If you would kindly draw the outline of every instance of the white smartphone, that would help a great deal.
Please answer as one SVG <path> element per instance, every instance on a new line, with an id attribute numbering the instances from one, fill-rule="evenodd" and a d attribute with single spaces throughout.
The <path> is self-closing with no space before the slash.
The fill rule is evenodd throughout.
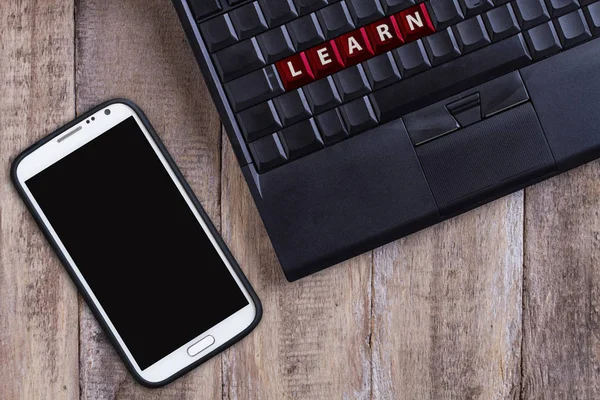
<path id="1" fill-rule="evenodd" d="M 170 382 L 242 338 L 256 326 L 262 314 L 260 301 L 145 117 L 138 107 L 126 100 L 114 100 L 96 108 L 27 149 L 13 162 L 12 179 L 24 201 L 133 375 L 141 383 L 150 387 L 158 387 Z"/>

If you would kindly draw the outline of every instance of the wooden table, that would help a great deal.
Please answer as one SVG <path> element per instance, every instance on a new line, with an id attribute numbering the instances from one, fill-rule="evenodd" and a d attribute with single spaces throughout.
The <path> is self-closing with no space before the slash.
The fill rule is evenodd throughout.
<path id="1" fill-rule="evenodd" d="M 600 164 L 596 162 L 498 201 L 290 285 L 285 280 L 169 0 L 1 0 L 0 5 L 0 351 L 0 399 L 9 399 L 248 399 L 407 399 L 600 398 L 600 360 L 598 295 L 600 280 Z M 23 148 L 97 103 L 118 96 L 131 98 L 145 111 L 262 298 L 265 311 L 262 323 L 247 339 L 162 390 L 148 390 L 133 382 L 8 181 L 10 163 Z"/>

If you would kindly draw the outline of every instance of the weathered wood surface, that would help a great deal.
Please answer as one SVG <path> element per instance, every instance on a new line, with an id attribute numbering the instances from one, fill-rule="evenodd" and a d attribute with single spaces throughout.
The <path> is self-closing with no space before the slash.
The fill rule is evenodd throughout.
<path id="1" fill-rule="evenodd" d="M 68 0 L 49 0 L 37 3 L 12 0 L 2 0 L 0 4 L 0 340 L 0 399 L 72 399 L 78 396 L 78 362 L 77 297 L 75 288 L 22 204 L 10 182 L 9 170 L 13 158 L 27 146 L 47 134 L 48 130 L 67 122 L 74 117 L 74 48 L 73 3 Z"/>
<path id="2" fill-rule="evenodd" d="M 444 399 L 449 398 L 490 399 L 518 398 L 520 390 L 521 306 L 523 207 L 523 196 L 521 191 L 454 219 L 386 246 L 375 251 L 373 320 L 374 398 L 386 399 L 395 398 L 401 393 L 408 398 Z"/>
<path id="3" fill-rule="evenodd" d="M 600 163 L 596 161 L 527 190 L 525 229 L 526 247 L 524 272 L 523 345 L 523 397 L 538 399 L 557 398 L 600 399 L 600 265 Z"/>
<path id="4" fill-rule="evenodd" d="M 286 283 L 247 188 L 169 0 L 44 0 L 3 0 L 0 5 L 0 159 L 3 170 L 0 179 L 0 399 L 161 399 L 332 399 L 434 399 L 599 398 L 599 362 L 597 301 L 599 252 L 600 164 L 596 163 L 515 194 L 293 284 Z M 164 389 L 148 390 L 133 381 L 75 290 L 9 183 L 8 167 L 17 152 L 87 108 L 112 97 L 129 97 L 143 108 L 264 302 L 264 321 L 245 340 Z"/>

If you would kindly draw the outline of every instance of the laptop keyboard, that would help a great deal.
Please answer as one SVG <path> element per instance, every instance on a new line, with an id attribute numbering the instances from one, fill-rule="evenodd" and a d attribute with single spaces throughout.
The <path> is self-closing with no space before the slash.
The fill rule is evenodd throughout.
<path id="1" fill-rule="evenodd" d="M 188 0 L 240 128 L 259 172 L 263 173 L 386 122 L 570 48 L 600 35 L 600 0 L 322 0 Z"/>

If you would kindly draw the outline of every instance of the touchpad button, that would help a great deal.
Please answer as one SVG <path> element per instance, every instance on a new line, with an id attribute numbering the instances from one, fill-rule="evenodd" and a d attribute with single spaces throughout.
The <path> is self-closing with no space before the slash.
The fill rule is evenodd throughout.
<path id="1" fill-rule="evenodd" d="M 535 112 L 531 104 L 527 103 L 490 118 L 416 147 L 417 154 L 441 213 L 450 214 L 475 203 L 499 194 L 516 185 L 530 181 L 547 174 L 555 168 L 555 162 Z"/>

